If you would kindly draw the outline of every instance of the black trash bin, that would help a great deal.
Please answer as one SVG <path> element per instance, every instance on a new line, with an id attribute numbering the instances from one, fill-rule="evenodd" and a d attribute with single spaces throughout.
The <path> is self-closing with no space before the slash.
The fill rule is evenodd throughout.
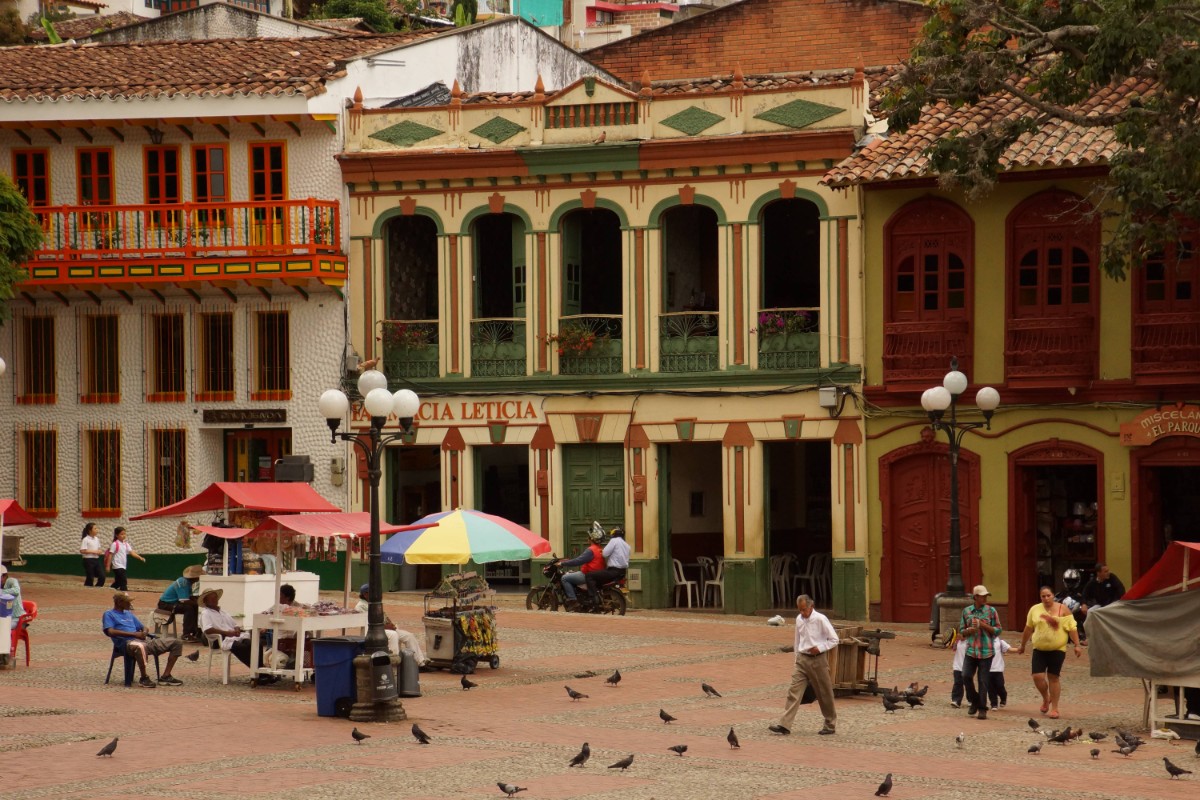
<path id="1" fill-rule="evenodd" d="M 313 663 L 318 715 L 348 717 L 352 706 L 357 699 L 356 680 L 353 659 L 365 651 L 365 636 L 342 636 L 338 637 L 321 637 L 313 640 Z"/>
<path id="2" fill-rule="evenodd" d="M 391 654 L 387 651 L 377 651 L 371 654 L 371 661 L 373 696 L 372 701 L 377 703 L 397 698 L 397 692 L 394 668 L 391 661 Z"/>

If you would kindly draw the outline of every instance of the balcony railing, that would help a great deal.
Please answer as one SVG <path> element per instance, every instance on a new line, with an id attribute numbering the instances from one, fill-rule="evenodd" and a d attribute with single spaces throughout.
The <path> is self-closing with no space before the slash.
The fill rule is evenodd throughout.
<path id="1" fill-rule="evenodd" d="M 964 320 L 945 321 L 893 322 L 884 326 L 884 384 L 922 382 L 940 382 L 945 373 L 947 360 L 952 356 L 958 357 L 961 371 L 971 375 L 972 353 L 968 322 Z"/>
<path id="2" fill-rule="evenodd" d="M 1009 319 L 1007 323 L 1005 354 L 1006 379 L 1027 384 L 1051 382 L 1057 384 L 1066 381 L 1085 381 L 1094 377 L 1096 348 L 1094 317 L 1089 316 L 1057 316 L 1053 317 Z"/>
<path id="3" fill-rule="evenodd" d="M 264 202 L 42 207 L 33 209 L 43 223 L 44 239 L 41 248 L 33 254 L 32 262 L 89 260 L 93 259 L 209 258 L 236 256 L 337 254 L 341 249 L 338 201 L 311 199 Z"/>
<path id="4" fill-rule="evenodd" d="M 667 312 L 660 315 L 660 372 L 697 372 L 714 371 L 719 368 L 719 314 L 715 312 Z"/>
<path id="5" fill-rule="evenodd" d="M 526 374 L 525 320 L 521 318 L 488 318 L 472 320 L 471 325 L 471 359 L 472 375 L 479 377 L 503 377 L 522 376 Z"/>
<path id="6" fill-rule="evenodd" d="M 815 368 L 819 366 L 820 346 L 820 310 L 816 308 L 772 308 L 759 311 L 755 332 L 758 338 L 758 365 L 760 369 L 782 370 Z"/>
<path id="7" fill-rule="evenodd" d="M 618 374 L 622 372 L 622 319 L 620 315 L 573 315 L 559 319 L 558 333 L 550 338 L 551 345 L 556 348 L 559 358 L 559 373 L 565 375 L 589 375 Z"/>
<path id="8" fill-rule="evenodd" d="M 1186 376 L 1200 376 L 1200 312 L 1178 312 L 1173 313 L 1137 314 L 1134 318 L 1133 343 L 1133 372 L 1135 376 L 1165 378 L 1175 382 Z"/>
<path id="9" fill-rule="evenodd" d="M 439 376 L 439 320 L 385 320 L 380 323 L 379 338 L 383 346 L 383 372 L 390 377 L 415 378 L 435 378 Z"/>

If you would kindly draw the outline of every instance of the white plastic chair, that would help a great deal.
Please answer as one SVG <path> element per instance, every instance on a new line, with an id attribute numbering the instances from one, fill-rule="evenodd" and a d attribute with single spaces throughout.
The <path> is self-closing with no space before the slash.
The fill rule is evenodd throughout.
<path id="1" fill-rule="evenodd" d="M 808 557 L 804 570 L 793 574 L 791 578 L 792 594 L 797 595 L 803 593 L 813 598 L 815 602 L 819 602 L 819 570 L 822 558 L 821 554 L 813 554 Z"/>
<path id="2" fill-rule="evenodd" d="M 684 574 L 682 562 L 678 559 L 672 558 L 674 577 L 675 603 L 676 607 L 680 607 L 679 594 L 682 589 L 686 593 L 687 601 L 687 606 L 689 609 L 693 607 L 692 597 L 696 595 L 696 602 L 699 606 L 699 601 L 698 582 L 691 580 L 687 580 Z"/>
<path id="3" fill-rule="evenodd" d="M 222 650 L 221 645 L 222 637 L 218 634 L 210 634 L 206 633 L 205 635 L 209 650 L 208 675 L 211 678 L 214 657 L 221 659 L 222 681 L 223 686 L 229 684 L 231 661 L 233 657 L 231 650 Z"/>
<path id="4" fill-rule="evenodd" d="M 701 606 L 706 604 L 703 590 L 704 584 L 714 577 L 716 573 L 716 566 L 712 557 L 702 556 L 697 556 L 696 561 L 699 566 L 699 575 L 697 581 L 700 587 L 700 592 Z"/>
<path id="5" fill-rule="evenodd" d="M 784 554 L 770 557 L 771 577 L 776 607 L 787 607 L 793 604 L 790 595 L 791 586 L 790 577 L 794 554 L 786 553 Z"/>
<path id="6" fill-rule="evenodd" d="M 702 590 L 702 599 L 704 604 L 708 604 L 708 595 L 711 590 L 713 597 L 712 604 L 714 607 L 718 605 L 717 597 L 720 596 L 720 606 L 723 607 L 723 577 L 724 561 L 723 559 L 716 562 L 715 567 L 714 578 L 703 581 Z"/>

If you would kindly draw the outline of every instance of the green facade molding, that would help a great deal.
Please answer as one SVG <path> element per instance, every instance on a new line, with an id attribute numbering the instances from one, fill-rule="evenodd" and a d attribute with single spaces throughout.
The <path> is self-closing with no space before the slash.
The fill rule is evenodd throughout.
<path id="1" fill-rule="evenodd" d="M 662 120 L 661 124 L 690 136 L 695 136 L 722 121 L 724 117 L 696 106 L 692 106 Z"/>
<path id="2" fill-rule="evenodd" d="M 494 143 L 499 144 L 528 129 L 503 117 L 497 116 L 471 130 L 470 133 Z"/>
<path id="3" fill-rule="evenodd" d="M 369 137 L 386 143 L 401 147 L 410 147 L 418 143 L 442 134 L 442 131 L 408 120 L 390 126 L 370 135 Z"/>
<path id="4" fill-rule="evenodd" d="M 797 99 L 755 115 L 755 119 L 760 119 L 794 129 L 804 128 L 842 112 L 843 109 L 803 100 Z"/>

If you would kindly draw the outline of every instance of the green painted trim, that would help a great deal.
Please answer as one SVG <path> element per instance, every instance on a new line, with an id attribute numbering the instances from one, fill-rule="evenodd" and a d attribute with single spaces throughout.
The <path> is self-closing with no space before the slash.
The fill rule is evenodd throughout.
<path id="1" fill-rule="evenodd" d="M 776 189 L 762 194 L 752 205 L 748 215 L 755 224 L 761 224 L 761 213 L 767 204 L 783 199 L 780 191 Z M 806 189 L 796 187 L 794 199 L 808 201 L 817 206 L 821 218 L 826 220 L 828 213 L 828 207 L 825 201 L 819 195 Z"/>
<path id="2" fill-rule="evenodd" d="M 394 207 L 385 210 L 378 215 L 373 223 L 371 238 L 378 239 L 383 235 L 382 229 L 385 223 L 391 219 L 398 217 L 405 216 L 399 207 Z M 434 220 L 438 236 L 446 235 L 444 226 L 440 215 L 432 209 L 424 206 L 416 206 L 413 216 L 424 216 Z M 352 237 L 356 238 L 367 238 L 365 237 Z"/>
<path id="3" fill-rule="evenodd" d="M 589 172 L 600 173 L 637 170 L 640 163 L 640 142 L 606 144 L 602 147 L 591 144 L 581 145 L 522 147 L 513 148 L 517 155 L 524 161 L 531 176 L 566 175 Z"/>
<path id="4" fill-rule="evenodd" d="M 682 205 L 677 194 L 675 196 L 666 198 L 654 206 L 648 217 L 649 224 L 648 228 L 661 228 L 660 218 L 664 212 L 672 208 Z M 728 224 L 726 213 L 720 202 L 708 196 L 697 193 L 694 196 L 693 205 L 699 205 L 712 209 L 717 215 L 717 225 L 724 225 Z"/>
<path id="5" fill-rule="evenodd" d="M 852 620 L 864 620 L 868 619 L 867 598 L 867 566 L 864 558 L 835 558 L 832 565 L 831 576 L 832 598 L 832 611 L 835 617 Z"/>
<path id="6" fill-rule="evenodd" d="M 493 213 L 488 205 L 481 205 L 473 209 L 464 216 L 462 220 L 459 235 L 466 236 L 471 236 L 470 226 L 475 219 Z M 532 222 L 526 211 L 522 208 L 513 204 L 505 203 L 500 213 L 509 213 L 520 218 L 524 223 L 527 233 L 533 230 Z"/>
<path id="7" fill-rule="evenodd" d="M 578 210 L 583 208 L 582 200 L 574 199 L 563 203 L 552 212 L 548 226 L 547 232 L 558 232 L 562 217 L 574 210 Z M 622 206 L 610 200 L 602 198 L 596 198 L 594 207 L 601 208 L 614 212 L 618 217 L 622 230 L 629 229 L 628 218 Z"/>

